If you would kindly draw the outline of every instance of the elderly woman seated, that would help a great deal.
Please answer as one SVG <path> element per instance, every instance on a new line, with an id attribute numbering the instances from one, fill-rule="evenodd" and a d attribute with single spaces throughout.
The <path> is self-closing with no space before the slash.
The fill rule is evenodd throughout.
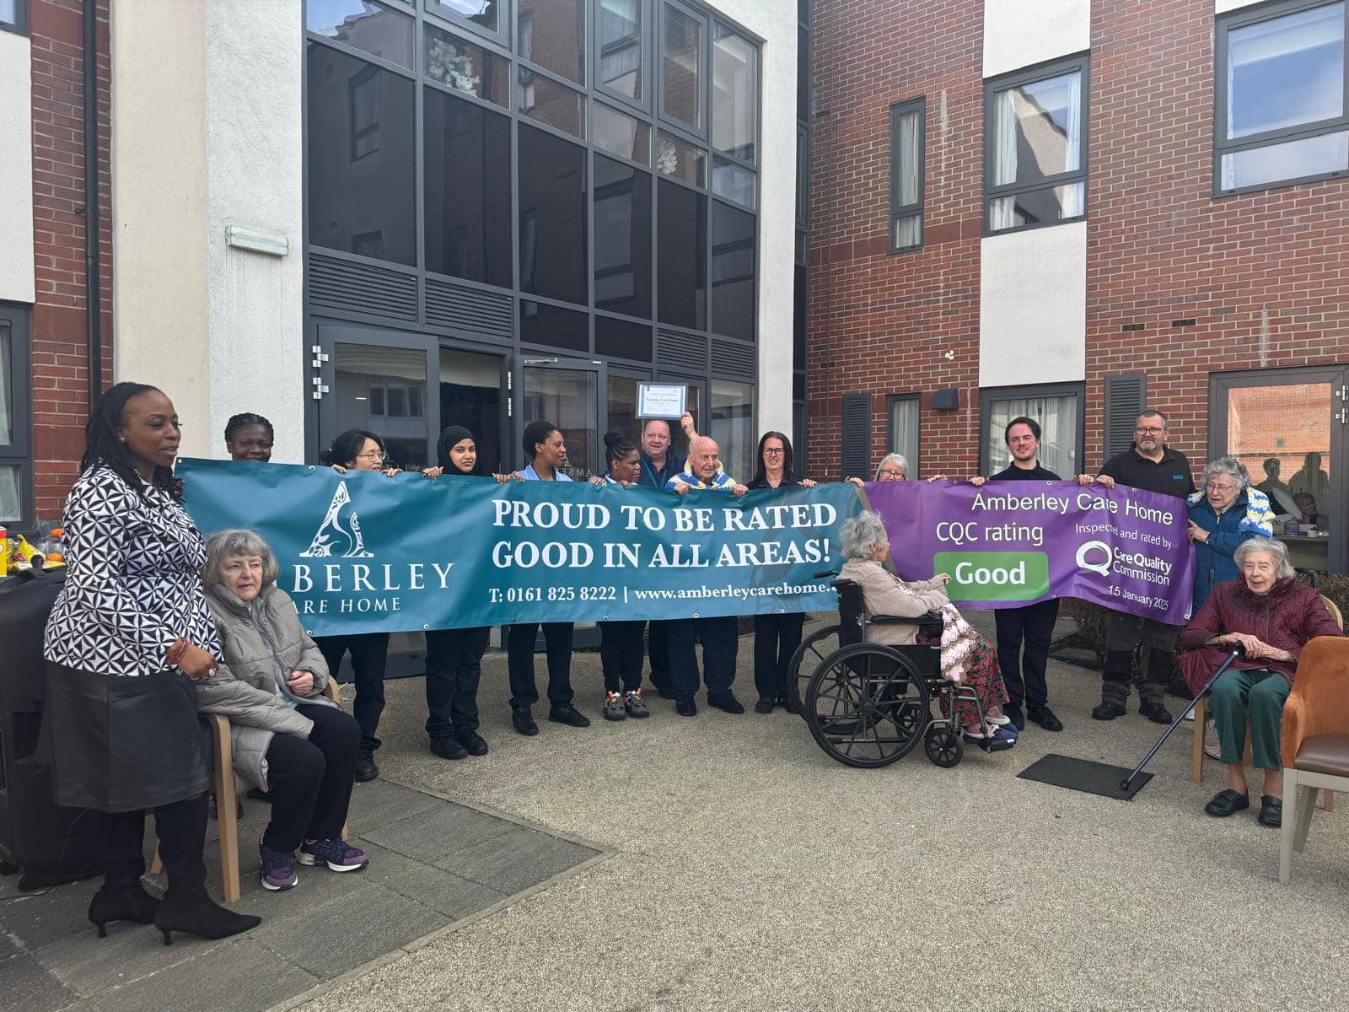
<path id="1" fill-rule="evenodd" d="M 296 859 L 304 865 L 323 865 L 335 872 L 359 871 L 368 864 L 365 853 L 341 840 L 352 790 L 360 733 L 354 718 L 321 694 L 329 679 L 328 667 L 315 642 L 303 631 L 293 602 L 276 584 L 279 566 L 267 542 L 251 530 L 230 530 L 215 534 L 207 541 L 206 594 L 223 645 L 223 662 L 214 677 L 197 685 L 198 707 L 203 712 L 222 714 L 230 720 L 235 772 L 271 796 L 271 819 L 260 842 L 262 887 L 272 891 L 288 890 L 297 884 Z"/>
<path id="2" fill-rule="evenodd" d="M 984 746 L 996 743 L 1002 747 L 1016 740 L 1016 732 L 1002 712 L 1002 705 L 1007 699 L 995 650 L 968 625 L 946 595 L 945 586 L 950 577 L 944 572 L 927 581 L 905 582 L 881 567 L 889 553 L 888 535 L 878 513 L 863 512 L 842 524 L 841 535 L 844 564 L 837 579 L 858 583 L 862 590 L 864 605 L 870 615 L 918 619 L 930 611 L 940 613 L 944 627 L 940 640 L 942 675 L 950 681 L 969 683 L 978 697 L 987 723 L 981 728 L 975 706 L 968 700 L 957 700 L 956 710 L 967 741 Z M 867 641 L 890 645 L 903 645 L 924 642 L 915 623 L 868 625 Z"/>
<path id="3" fill-rule="evenodd" d="M 1280 738 L 1282 709 L 1289 694 L 1302 648 L 1315 636 L 1339 636 L 1342 632 L 1315 591 L 1297 582 L 1284 545 L 1280 541 L 1258 538 L 1242 542 L 1233 553 L 1241 578 L 1215 585 L 1202 607 L 1179 636 L 1180 666 L 1190 687 L 1197 695 L 1234 648 L 1240 646 L 1243 653 L 1212 687 L 1211 708 L 1221 744 L 1221 761 L 1226 765 L 1228 786 L 1209 802 L 1204 811 L 1215 817 L 1227 817 L 1250 806 L 1243 758 L 1248 725 L 1254 765 L 1266 771 L 1258 821 L 1267 826 L 1280 827 L 1282 812 L 1282 768 Z"/>

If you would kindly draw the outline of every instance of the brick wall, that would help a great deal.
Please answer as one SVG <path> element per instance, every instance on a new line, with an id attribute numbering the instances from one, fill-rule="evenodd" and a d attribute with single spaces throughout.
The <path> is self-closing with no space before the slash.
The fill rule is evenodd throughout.
<path id="1" fill-rule="evenodd" d="M 82 52 L 83 29 L 80 0 L 31 0 L 34 220 L 37 299 L 32 312 L 32 350 L 35 508 L 38 519 L 58 519 L 82 452 L 88 401 L 86 318 Z M 111 300 L 112 258 L 110 232 L 108 3 L 99 0 L 99 99 L 101 299 L 103 312 L 104 384 L 111 383 Z"/>
<path id="2" fill-rule="evenodd" d="M 1146 371 L 1149 401 L 1172 415 L 1172 443 L 1198 461 L 1207 457 L 1208 381 L 1212 372 L 1349 361 L 1349 182 L 1328 181 L 1212 199 L 1213 7 L 1211 0 L 1095 1 L 1092 20 L 1086 348 L 1086 465 L 1100 465 L 1105 376 Z M 978 333 L 982 123 L 982 2 L 883 4 L 860 0 L 818 0 L 813 11 L 814 87 L 809 405 L 811 474 L 836 475 L 841 442 L 840 397 L 849 392 L 873 393 L 872 464 L 887 447 L 883 395 L 958 387 L 962 403 L 956 412 L 935 412 L 922 400 L 922 473 L 972 474 L 978 465 Z M 890 104 L 922 95 L 927 98 L 925 246 L 916 253 L 887 255 Z M 1122 332 L 1123 325 L 1142 323 L 1142 332 Z"/>

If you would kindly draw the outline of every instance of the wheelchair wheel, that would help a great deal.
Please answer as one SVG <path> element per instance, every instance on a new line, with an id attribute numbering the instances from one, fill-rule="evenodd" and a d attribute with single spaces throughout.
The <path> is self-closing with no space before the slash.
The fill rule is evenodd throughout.
<path id="1" fill-rule="evenodd" d="M 804 639 L 790 659 L 787 671 L 788 692 L 798 712 L 804 714 L 804 702 L 807 684 L 817 668 L 832 654 L 838 650 L 838 624 L 820 628 Z"/>
<path id="2" fill-rule="evenodd" d="M 929 727 L 924 737 L 924 746 L 928 759 L 937 767 L 948 768 L 956 766 L 963 758 L 964 744 L 959 732 L 950 724 L 936 724 Z"/>
<path id="3" fill-rule="evenodd" d="M 830 655 L 815 671 L 807 686 L 803 713 L 815 742 L 832 758 L 845 765 L 870 768 L 888 765 L 903 757 L 916 746 L 930 718 L 930 696 L 926 681 L 908 658 L 888 647 L 864 643 L 850 645 Z"/>

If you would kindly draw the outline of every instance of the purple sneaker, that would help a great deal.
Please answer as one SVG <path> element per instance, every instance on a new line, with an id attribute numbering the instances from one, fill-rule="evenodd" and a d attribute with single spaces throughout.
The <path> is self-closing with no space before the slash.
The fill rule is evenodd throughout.
<path id="1" fill-rule="evenodd" d="M 331 870 L 337 872 L 347 872 L 358 871 L 366 867 L 369 862 L 367 855 L 360 849 L 351 846 L 341 839 L 307 840 L 299 851 L 298 860 L 301 864 L 312 866 L 325 864 Z"/>
<path id="2" fill-rule="evenodd" d="M 297 885 L 298 879 L 295 868 L 295 856 L 291 853 L 275 852 L 260 843 L 260 850 L 262 865 L 260 880 L 264 889 L 271 891 L 288 891 Z"/>

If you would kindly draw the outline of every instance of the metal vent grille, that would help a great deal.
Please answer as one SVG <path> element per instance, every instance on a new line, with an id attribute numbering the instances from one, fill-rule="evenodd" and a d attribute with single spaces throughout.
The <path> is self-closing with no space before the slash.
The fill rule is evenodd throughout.
<path id="1" fill-rule="evenodd" d="M 756 376 L 756 348 L 751 345 L 745 345 L 716 340 L 711 342 L 711 367 L 714 374 L 753 380 Z"/>
<path id="2" fill-rule="evenodd" d="M 428 325 L 453 329 L 509 341 L 512 337 L 513 312 L 512 299 L 509 295 L 485 291 L 438 278 L 427 277 L 425 293 L 425 318 Z"/>
<path id="3" fill-rule="evenodd" d="M 1146 374 L 1133 374 L 1124 376 L 1106 377 L 1105 382 L 1104 419 L 1104 456 L 1106 460 L 1118 453 L 1128 450 L 1133 443 L 1133 428 L 1138 415 L 1146 406 Z"/>
<path id="4" fill-rule="evenodd" d="M 708 354 L 708 340 L 704 337 L 660 330 L 658 334 L 657 366 L 660 371 L 690 372 L 701 374 L 707 372 Z"/>
<path id="5" fill-rule="evenodd" d="M 310 253 L 307 277 L 311 307 L 341 314 L 355 314 L 415 322 L 417 318 L 417 283 L 414 275 L 383 267 L 333 257 L 318 253 Z"/>

